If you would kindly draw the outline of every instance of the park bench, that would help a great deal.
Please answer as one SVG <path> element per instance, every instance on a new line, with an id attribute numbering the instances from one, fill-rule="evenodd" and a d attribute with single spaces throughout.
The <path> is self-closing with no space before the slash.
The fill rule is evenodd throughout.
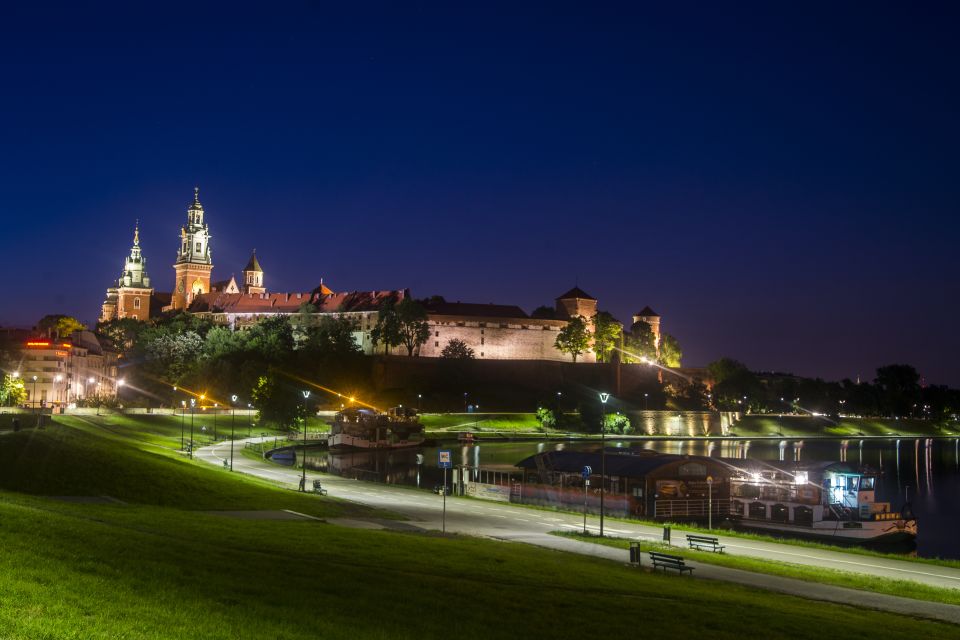
<path id="1" fill-rule="evenodd" d="M 681 575 L 685 571 L 691 572 L 691 576 L 694 567 L 686 566 L 683 557 L 654 552 L 649 552 L 650 559 L 655 569 L 659 567 L 663 568 L 665 573 L 668 568 L 678 570 Z"/>
<path id="2" fill-rule="evenodd" d="M 323 488 L 320 480 L 313 480 L 313 492 L 322 495 L 327 495 L 327 490 Z"/>
<path id="3" fill-rule="evenodd" d="M 711 551 L 723 553 L 724 545 L 719 544 L 718 538 L 709 536 L 697 535 L 687 535 L 686 538 L 691 549 L 705 549 L 709 548 Z"/>

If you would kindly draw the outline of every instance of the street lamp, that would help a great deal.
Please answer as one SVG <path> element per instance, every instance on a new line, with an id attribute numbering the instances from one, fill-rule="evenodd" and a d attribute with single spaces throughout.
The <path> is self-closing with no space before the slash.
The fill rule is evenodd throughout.
<path id="1" fill-rule="evenodd" d="M 464 413 L 467 413 L 467 401 L 468 393 L 466 392 L 465 391 L 463 395 L 464 401 Z"/>
<path id="2" fill-rule="evenodd" d="M 300 485 L 301 491 L 306 492 L 306 466 L 307 444 L 307 402 L 311 392 L 308 390 L 303 390 L 302 393 L 304 401 L 303 443 L 302 464 L 302 477 Z"/>
<path id="3" fill-rule="evenodd" d="M 712 530 L 712 490 L 713 480 L 712 476 L 707 476 L 706 480 L 708 485 L 708 529 Z"/>
<path id="4" fill-rule="evenodd" d="M 40 426 L 40 420 L 39 403 L 36 396 L 36 387 L 38 376 L 33 374 L 32 378 L 33 384 L 32 400 L 35 407 L 36 418 L 36 422 L 38 427 Z"/>
<path id="5" fill-rule="evenodd" d="M 120 404 L 121 398 L 121 390 L 122 388 L 125 384 L 125 379 L 122 378 L 117 380 L 117 400 L 118 404 Z"/>
<path id="6" fill-rule="evenodd" d="M 181 450 L 185 449 L 184 448 L 184 427 L 185 415 L 186 401 L 182 399 L 181 404 Z"/>
<path id="7" fill-rule="evenodd" d="M 647 409 L 648 411 L 648 398 L 649 394 L 645 392 L 644 395 L 645 412 Z"/>
<path id="8" fill-rule="evenodd" d="M 604 500 L 606 488 L 605 467 L 605 426 L 606 404 L 610 397 L 610 393 L 601 393 L 599 394 L 602 405 L 601 436 L 601 475 L 600 498 L 600 537 L 604 536 Z"/>
<path id="9" fill-rule="evenodd" d="M 63 376 L 59 374 L 57 374 L 54 379 L 54 382 L 58 385 L 63 380 Z M 56 388 L 55 389 L 55 395 L 59 398 L 60 398 L 60 394 Z M 62 402 L 64 401 L 60 400 L 58 401 Z"/>
<path id="10" fill-rule="evenodd" d="M 252 437 L 252 404 L 247 402 L 248 414 L 248 437 Z"/>
<path id="11" fill-rule="evenodd" d="M 213 421 L 214 441 L 215 443 L 217 440 L 217 417 L 218 403 L 214 403 Z"/>
<path id="12" fill-rule="evenodd" d="M 190 459 L 193 459 L 194 437 L 194 417 L 196 401 L 194 398 L 190 398 L 191 412 L 191 426 L 189 448 L 189 455 Z"/>
<path id="13" fill-rule="evenodd" d="M 230 458 L 230 471 L 233 471 L 234 445 L 235 421 L 235 409 L 238 396 L 234 394 L 231 397 L 231 435 Z"/>
<path id="14" fill-rule="evenodd" d="M 419 394 L 417 395 L 418 399 L 418 414 L 422 413 L 421 412 L 421 408 L 422 394 L 417 393 Z"/>

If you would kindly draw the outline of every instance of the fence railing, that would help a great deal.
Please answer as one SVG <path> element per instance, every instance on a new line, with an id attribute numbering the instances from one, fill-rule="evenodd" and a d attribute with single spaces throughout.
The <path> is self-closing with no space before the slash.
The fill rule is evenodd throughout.
<path id="1" fill-rule="evenodd" d="M 709 509 L 715 515 L 725 515 L 730 513 L 730 499 L 713 499 L 712 503 L 706 499 L 697 499 L 693 500 L 655 500 L 654 516 L 658 518 L 689 517 L 706 517 Z"/>

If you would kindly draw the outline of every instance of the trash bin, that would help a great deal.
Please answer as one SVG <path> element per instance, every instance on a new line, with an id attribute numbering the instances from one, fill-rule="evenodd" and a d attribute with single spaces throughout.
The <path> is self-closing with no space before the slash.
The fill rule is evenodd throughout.
<path id="1" fill-rule="evenodd" d="M 663 531 L 663 542 L 669 545 L 671 538 L 671 526 L 664 526 Z"/>
<path id="2" fill-rule="evenodd" d="M 633 564 L 640 565 L 642 556 L 641 555 L 640 542 L 631 542 L 629 552 L 630 550 L 630 563 Z"/>

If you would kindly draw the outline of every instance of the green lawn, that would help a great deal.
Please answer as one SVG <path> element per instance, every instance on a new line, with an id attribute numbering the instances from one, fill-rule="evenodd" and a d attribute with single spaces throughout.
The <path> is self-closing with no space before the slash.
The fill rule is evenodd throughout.
<path id="1" fill-rule="evenodd" d="M 634 637 L 642 620 L 643 637 L 741 638 L 752 631 L 765 638 L 822 638 L 822 630 L 842 622 L 845 638 L 875 638 L 878 627 L 889 637 L 951 638 L 956 627 L 749 590 L 731 585 L 641 572 L 612 563 L 508 543 L 475 539 L 347 529 L 315 522 L 273 522 L 236 520 L 167 508 L 64 505 L 0 493 L 0 585 L 5 601 L 0 610 L 0 638 L 438 638 L 501 638 L 563 636 Z"/>
<path id="2" fill-rule="evenodd" d="M 749 415 L 731 426 L 730 430 L 740 436 L 823 436 L 838 437 L 914 435 L 927 436 L 954 435 L 960 432 L 960 427 L 954 423 L 943 425 L 927 421 L 843 418 L 832 418 L 808 416 Z"/>
<path id="3" fill-rule="evenodd" d="M 680 556 L 695 561 L 749 571 L 774 575 L 874 592 L 956 605 L 960 605 L 960 589 L 946 589 L 928 586 L 907 580 L 897 580 L 867 576 L 843 571 L 721 553 L 695 550 L 679 546 L 667 546 L 657 543 L 641 542 L 642 551 L 658 551 Z M 596 535 L 567 531 L 558 531 L 553 534 L 618 548 L 627 549 L 632 541 L 627 539 L 609 536 L 602 538 Z"/>
<path id="4" fill-rule="evenodd" d="M 957 634 L 954 626 L 822 603 L 703 580 L 651 574 L 617 564 L 513 543 L 439 535 L 349 529 L 321 522 L 241 520 L 203 513 L 208 510 L 287 508 L 320 516 L 379 517 L 381 513 L 315 496 L 305 496 L 186 459 L 167 447 L 173 426 L 158 424 L 118 433 L 125 426 L 71 418 L 53 427 L 0 436 L 0 637 L 5 639 L 80 638 L 498 638 L 576 636 L 675 638 L 820 638 L 840 621 L 846 638 L 900 637 L 951 638 Z M 105 494 L 124 500 L 129 506 L 63 503 L 42 496 Z"/>
<path id="5" fill-rule="evenodd" d="M 533 413 L 491 414 L 476 413 L 478 414 L 425 414 L 421 416 L 421 422 L 427 431 L 471 431 L 475 432 L 492 431 L 540 432 L 544 431 Z"/>

